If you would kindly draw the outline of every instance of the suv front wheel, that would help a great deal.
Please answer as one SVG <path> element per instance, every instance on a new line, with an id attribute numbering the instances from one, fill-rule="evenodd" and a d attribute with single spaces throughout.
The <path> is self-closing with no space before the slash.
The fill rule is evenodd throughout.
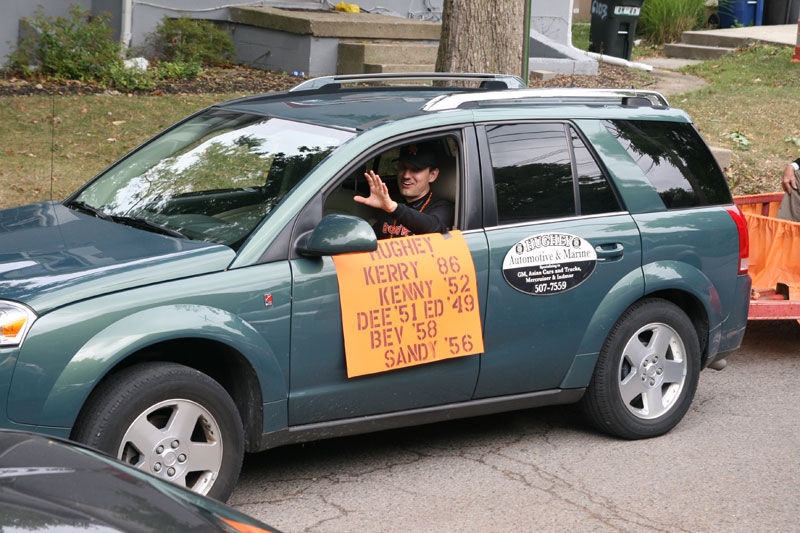
<path id="1" fill-rule="evenodd" d="M 98 386 L 82 412 L 72 438 L 116 457 L 126 463 L 195 492 L 225 501 L 233 490 L 241 467 L 244 445 L 242 422 L 233 400 L 221 385 L 206 375 L 186 366 L 170 363 L 146 363 L 130 367 L 111 376 Z"/>
<path id="2" fill-rule="evenodd" d="M 676 305 L 662 299 L 645 299 L 631 306 L 618 320 L 603 346 L 589 387 L 581 402 L 582 409 L 592 423 L 600 430 L 623 438 L 638 439 L 662 435 L 677 425 L 689 408 L 697 386 L 700 368 L 700 350 L 696 331 L 689 317 Z"/>

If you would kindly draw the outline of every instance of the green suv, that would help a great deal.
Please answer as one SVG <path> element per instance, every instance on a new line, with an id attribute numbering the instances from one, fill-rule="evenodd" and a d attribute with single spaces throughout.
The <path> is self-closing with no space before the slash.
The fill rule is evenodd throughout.
<path id="1" fill-rule="evenodd" d="M 688 116 L 654 92 L 625 90 L 529 89 L 509 75 L 426 75 L 436 83 L 419 84 L 420 75 L 328 77 L 308 81 L 287 92 L 232 100 L 195 113 L 126 155 L 63 202 L 47 202 L 0 210 L 0 426 L 70 438 L 91 445 L 153 474 L 224 501 L 233 490 L 244 454 L 299 442 L 544 405 L 578 402 L 591 424 L 626 440 L 658 436 L 675 427 L 690 406 L 702 367 L 721 367 L 724 354 L 739 347 L 744 333 L 750 285 L 746 226 L 719 168 Z M 375 171 L 395 194 L 397 160 L 403 148 L 422 142 L 435 148 L 439 173 L 432 190 L 455 206 L 448 232 L 377 241 L 372 226 L 380 213 L 352 198 L 367 193 L 365 173 Z"/>

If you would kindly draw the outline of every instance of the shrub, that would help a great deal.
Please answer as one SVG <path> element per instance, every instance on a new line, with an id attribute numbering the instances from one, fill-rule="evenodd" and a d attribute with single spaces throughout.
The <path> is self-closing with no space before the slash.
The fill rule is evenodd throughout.
<path id="1" fill-rule="evenodd" d="M 149 70 L 125 67 L 122 63 L 113 65 L 110 69 L 108 77 L 116 89 L 127 92 L 137 90 L 148 91 L 154 89 L 160 80 L 192 79 L 198 76 L 202 71 L 199 61 L 192 61 L 188 62 L 179 60 L 174 62 L 163 61 L 152 65 Z"/>
<path id="2" fill-rule="evenodd" d="M 156 76 L 152 70 L 143 70 L 136 68 L 130 68 L 126 67 L 121 63 L 117 63 L 109 68 L 109 79 L 118 90 L 127 92 L 137 90 L 152 90 L 155 86 L 157 81 Z"/>
<path id="3" fill-rule="evenodd" d="M 233 42 L 229 34 L 209 21 L 194 19 L 188 17 L 172 18 L 165 16 L 154 31 L 148 35 L 147 41 L 155 55 L 161 60 L 172 62 L 182 61 L 190 63 L 195 62 L 213 66 L 228 63 L 232 60 L 234 52 Z"/>
<path id="4" fill-rule="evenodd" d="M 705 20 L 704 0 L 648 0 L 643 3 L 640 17 L 637 24 L 636 34 L 653 44 L 660 44 L 680 41 L 681 35 L 684 31 L 695 29 L 701 27 Z"/>
<path id="5" fill-rule="evenodd" d="M 157 64 L 156 70 L 158 79 L 191 79 L 195 78 L 202 73 L 201 63 L 195 60 L 191 61 L 176 60 L 171 62 L 167 61 L 162 61 Z"/>
<path id="6" fill-rule="evenodd" d="M 23 36 L 15 50 L 9 56 L 8 68 L 30 78 L 32 72 L 31 65 L 38 65 L 39 72 L 46 77 L 87 81 L 106 79 L 111 67 L 120 63 L 121 44 L 112 38 L 112 30 L 108 23 L 108 15 L 92 16 L 88 10 L 76 5 L 71 5 L 67 16 L 54 18 L 45 17 L 42 7 L 37 8 L 33 17 L 22 19 L 31 30 Z"/>

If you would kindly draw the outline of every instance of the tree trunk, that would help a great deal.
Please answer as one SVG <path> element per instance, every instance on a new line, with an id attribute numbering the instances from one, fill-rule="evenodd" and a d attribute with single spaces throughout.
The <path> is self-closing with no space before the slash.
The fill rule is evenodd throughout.
<path id="1" fill-rule="evenodd" d="M 522 70 L 523 36 L 525 0 L 445 0 L 442 18 L 442 29 L 436 67 L 437 72 L 481 72 L 520 75 Z"/>

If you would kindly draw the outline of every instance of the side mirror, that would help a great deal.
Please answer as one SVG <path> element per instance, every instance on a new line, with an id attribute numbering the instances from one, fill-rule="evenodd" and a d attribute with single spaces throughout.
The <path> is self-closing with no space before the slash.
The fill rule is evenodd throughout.
<path id="1" fill-rule="evenodd" d="M 324 217 L 317 226 L 310 234 L 304 244 L 300 244 L 297 251 L 303 256 L 328 256 L 349 253 L 376 251 L 377 247 L 377 240 L 373 229 L 365 220 L 354 216 L 338 214 L 331 214 Z"/>

